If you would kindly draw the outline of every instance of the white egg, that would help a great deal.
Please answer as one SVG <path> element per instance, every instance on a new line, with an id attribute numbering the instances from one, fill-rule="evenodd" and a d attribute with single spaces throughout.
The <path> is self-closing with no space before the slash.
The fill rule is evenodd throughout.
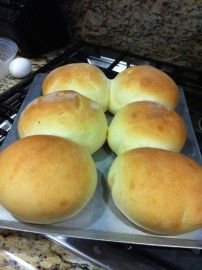
<path id="1" fill-rule="evenodd" d="M 11 62 L 9 66 L 9 71 L 11 75 L 17 78 L 22 78 L 28 75 L 31 71 L 32 67 L 31 63 L 28 59 L 21 57 L 17 57 L 19 58 L 16 58 L 12 61 Z"/>

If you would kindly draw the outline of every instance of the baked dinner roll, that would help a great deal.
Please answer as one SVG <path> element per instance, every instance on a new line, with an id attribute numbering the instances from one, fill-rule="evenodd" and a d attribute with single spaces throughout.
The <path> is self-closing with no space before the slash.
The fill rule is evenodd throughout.
<path id="1" fill-rule="evenodd" d="M 109 172 L 108 179 L 111 189 L 112 197 L 115 204 L 122 213 L 131 221 L 135 224 L 145 229 L 156 233 L 165 234 L 179 234 L 195 230 L 202 227 L 202 169 L 200 165 L 191 159 L 187 157 L 170 151 L 152 148 L 138 148 L 126 152 L 117 157 L 111 167 Z"/>
<path id="2" fill-rule="evenodd" d="M 185 142 L 186 138 L 186 128 L 183 119 L 176 112 L 171 110 L 165 106 L 155 102 L 147 101 L 140 101 L 131 103 L 122 108 L 114 117 L 109 127 L 108 134 L 108 143 L 111 149 L 118 155 L 126 151 L 134 148 L 143 147 L 152 147 L 170 150 L 175 152 L 179 152 L 182 148 Z"/>
<path id="3" fill-rule="evenodd" d="M 96 188 L 97 180 L 96 168 L 92 159 L 88 152 L 81 146 L 69 140 L 53 136 L 36 136 L 27 137 L 17 141 L 1 152 L 0 157 L 0 168 L 2 172 L 0 176 L 0 203 L 18 219 L 28 223 L 45 224 L 58 222 L 73 216 L 85 207 L 94 194 Z"/>
<path id="4" fill-rule="evenodd" d="M 167 106 L 172 109 L 175 108 L 178 102 L 179 96 L 177 85 L 174 82 L 168 75 L 161 71 L 153 67 L 145 65 L 128 68 L 120 73 L 111 81 L 110 100 L 109 111 L 114 114 L 125 105 L 132 102 L 145 100 L 154 101 L 161 103 Z"/>
<path id="5" fill-rule="evenodd" d="M 39 134 L 52 135 L 70 139 L 84 146 L 91 154 L 98 150 L 104 143 L 106 139 L 108 127 L 106 118 L 104 112 L 98 104 L 74 91 L 62 91 L 58 92 L 55 92 L 48 95 L 39 97 L 32 101 L 24 110 L 20 116 L 18 124 L 18 133 L 21 138 L 27 136 Z"/>
<path id="6" fill-rule="evenodd" d="M 68 64 L 57 68 L 50 72 L 47 76 L 43 82 L 42 87 L 43 93 L 44 95 L 48 94 L 52 92 L 64 90 L 70 90 L 68 89 L 74 90 L 87 97 L 98 103 L 103 109 L 105 111 L 107 110 L 109 103 L 110 80 L 106 77 L 104 73 L 97 67 L 93 65 L 85 63 L 75 63 L 73 64 Z"/>

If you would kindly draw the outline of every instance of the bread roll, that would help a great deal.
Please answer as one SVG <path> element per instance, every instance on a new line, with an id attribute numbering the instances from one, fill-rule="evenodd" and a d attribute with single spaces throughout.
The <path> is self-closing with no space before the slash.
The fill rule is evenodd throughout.
<path id="1" fill-rule="evenodd" d="M 202 227 L 202 167 L 194 161 L 187 157 L 170 151 L 151 148 L 138 148 L 126 152 L 116 158 L 109 172 L 108 179 L 111 189 L 112 195 L 114 202 L 121 212 L 132 222 L 145 229 L 156 233 L 165 234 L 179 234 L 195 230 Z"/>
<path id="2" fill-rule="evenodd" d="M 108 127 L 106 118 L 104 113 L 98 104 L 74 91 L 62 91 L 58 92 L 55 92 L 48 95 L 39 97 L 32 101 L 24 110 L 19 118 L 18 129 L 19 136 L 22 138 L 26 136 L 41 134 L 58 136 L 70 139 L 84 146 L 91 154 L 98 150 L 104 143 L 106 139 Z"/>
<path id="3" fill-rule="evenodd" d="M 167 106 L 172 109 L 176 107 L 179 97 L 178 88 L 174 82 L 168 75 L 161 71 L 157 69 L 147 65 L 143 66 L 137 66 L 128 68 L 122 72 L 117 75 L 111 82 L 110 99 L 109 111 L 114 114 L 120 109 L 127 104 L 136 101 L 140 101 L 144 100 L 155 101 L 163 104 Z"/>
<path id="4" fill-rule="evenodd" d="M 43 92 L 44 95 L 48 94 L 52 92 L 64 90 L 74 90 L 87 97 L 98 103 L 103 109 L 105 111 L 107 110 L 109 103 L 109 99 L 110 81 L 101 70 L 97 67 L 93 65 L 85 63 L 76 63 L 72 64 L 68 64 L 57 68 L 50 72 L 45 79 L 42 86 Z"/>
<path id="5" fill-rule="evenodd" d="M 111 149 L 118 155 L 126 151 L 134 148 L 143 147 L 154 147 L 169 150 L 176 152 L 180 152 L 185 142 L 186 138 L 186 128 L 183 119 L 175 112 L 169 109 L 165 106 L 155 102 L 145 101 L 131 103 L 122 108 L 115 116 L 112 121 L 109 127 L 108 134 L 108 143 Z"/>
<path id="6" fill-rule="evenodd" d="M 91 157 L 83 147 L 69 140 L 53 136 L 36 136 L 27 137 L 17 141 L 1 152 L 0 157 L 0 167 L 1 171 L 0 180 L 0 203 L 18 219 L 28 223 L 45 224 L 58 222 L 73 216 L 85 207 L 94 194 L 97 182 L 96 168 Z"/>

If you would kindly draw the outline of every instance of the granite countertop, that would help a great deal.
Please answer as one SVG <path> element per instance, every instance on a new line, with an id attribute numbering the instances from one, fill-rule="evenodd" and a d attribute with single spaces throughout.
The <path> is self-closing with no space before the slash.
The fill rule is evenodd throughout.
<path id="1" fill-rule="evenodd" d="M 64 270 L 68 269 L 69 270 L 99 270 L 91 264 L 87 262 L 81 258 L 62 248 L 40 235 L 28 233 L 17 232 L 5 230 L 0 230 L 0 270 L 36 270 L 34 269 Z"/>
<path id="2" fill-rule="evenodd" d="M 62 48 L 48 53 L 43 55 L 39 58 L 34 58 L 30 59 L 30 60 L 32 64 L 32 72 L 33 72 L 40 68 L 63 52 L 64 52 L 65 48 Z M 19 79 L 12 77 L 14 76 L 8 75 L 1 80 L 0 81 L 0 94 L 4 93 L 6 91 L 11 87 L 20 82 L 23 79 Z"/>
<path id="3" fill-rule="evenodd" d="M 75 1 L 65 0 L 67 7 L 71 6 L 71 14 L 75 14 L 74 18 L 82 18 L 79 20 L 74 20 L 72 24 L 73 32 L 78 28 L 81 36 L 83 40 L 96 44 L 112 47 L 121 50 L 170 63 L 198 70 L 202 70 L 202 37 L 201 33 L 202 25 L 202 1 L 188 0 L 190 1 L 171 1 L 165 0 L 153 1 L 149 0 L 143 1 L 126 0 L 114 1 L 96 1 L 84 0 Z M 69 9 L 66 8 L 68 14 Z"/>
<path id="4" fill-rule="evenodd" d="M 54 243 L 50 241 L 43 236 L 30 233 L 26 233 L 10 231 L 6 230 L 0 230 L 0 270 L 17 270 L 21 269 L 25 270 L 27 269 L 31 270 L 38 269 L 64 270 L 68 269 L 75 270 L 83 269 L 88 270 L 99 270 L 91 264 L 82 259 Z M 32 72 L 36 70 L 44 65 L 49 61 L 53 59 L 58 55 L 66 49 L 61 49 L 49 53 L 37 59 L 30 59 L 32 64 Z M 9 75 L 0 80 L 0 95 L 6 91 L 11 87 L 21 81 L 21 79 L 17 79 L 13 77 Z"/>

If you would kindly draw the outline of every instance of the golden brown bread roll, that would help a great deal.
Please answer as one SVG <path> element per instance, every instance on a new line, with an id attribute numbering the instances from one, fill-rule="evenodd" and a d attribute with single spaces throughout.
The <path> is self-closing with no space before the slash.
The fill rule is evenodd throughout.
<path id="1" fill-rule="evenodd" d="M 108 179 L 111 189 L 112 195 L 114 202 L 121 212 L 130 220 L 139 226 L 155 233 L 172 234 L 179 234 L 197 229 L 202 226 L 202 169 L 199 164 L 187 157 L 170 151 L 152 148 L 138 148 L 126 152 L 117 157 L 112 165 L 109 172 Z"/>
<path id="2" fill-rule="evenodd" d="M 104 143 L 106 139 L 108 127 L 105 115 L 103 111 L 98 104 L 74 91 L 61 91 L 59 92 L 55 92 L 45 96 L 38 97 L 29 104 L 27 106 L 22 113 L 19 119 L 18 126 L 18 133 L 21 138 L 27 136 L 41 134 L 58 136 L 72 140 L 84 146 L 91 154 L 98 150 Z"/>
<path id="3" fill-rule="evenodd" d="M 55 91 L 68 90 L 74 90 L 87 97 L 98 103 L 103 109 L 105 111 L 107 110 L 109 103 L 109 99 L 110 81 L 101 70 L 97 67 L 93 65 L 85 63 L 76 63 L 72 64 L 68 64 L 57 68 L 51 71 L 47 76 L 44 81 L 42 85 L 43 94 L 45 95 Z"/>
<path id="4" fill-rule="evenodd" d="M 178 89 L 176 85 L 172 79 L 168 75 L 161 71 L 153 67 L 145 65 L 128 68 L 120 73 L 111 81 L 110 100 L 109 111 L 114 114 L 120 109 L 127 104 L 136 101 L 140 101 L 144 100 L 155 101 L 163 104 L 167 106 L 172 109 L 176 107 L 179 97 Z"/>
<path id="5" fill-rule="evenodd" d="M 96 168 L 91 157 L 83 147 L 69 140 L 53 136 L 36 136 L 27 137 L 17 141 L 8 147 L 0 153 L 0 168 L 2 171 L 0 178 L 0 203 L 18 219 L 26 222 L 40 224 L 46 224 L 58 222 L 73 216 L 85 207 L 94 194 L 97 182 Z"/>
<path id="6" fill-rule="evenodd" d="M 108 134 L 108 143 L 110 147 L 117 155 L 131 149 L 141 147 L 154 147 L 169 150 L 176 152 L 180 152 L 185 142 L 186 138 L 186 128 L 183 119 L 176 112 L 171 110 L 165 106 L 155 102 L 147 101 L 142 101 L 138 102 L 134 102 L 127 105 L 120 110 L 118 112 L 114 117 L 109 127 Z"/>

